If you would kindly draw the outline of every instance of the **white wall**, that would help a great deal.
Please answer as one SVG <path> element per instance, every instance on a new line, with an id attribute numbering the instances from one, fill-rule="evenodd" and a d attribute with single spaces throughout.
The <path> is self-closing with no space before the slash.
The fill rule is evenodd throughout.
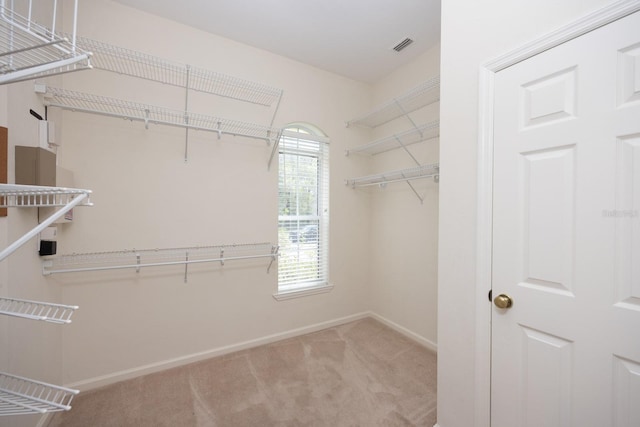
<path id="1" fill-rule="evenodd" d="M 424 200 L 422 204 L 407 184 L 402 182 L 388 185 L 385 189 L 374 187 L 369 189 L 372 198 L 371 215 L 371 294 L 373 311 L 387 320 L 414 333 L 421 342 L 435 349 L 437 338 L 437 271 L 438 185 L 431 178 L 411 182 Z M 419 84 L 439 74 L 440 52 L 437 45 L 409 64 L 396 70 L 391 74 L 374 85 L 374 104 L 379 105 L 404 94 Z M 376 155 L 371 159 L 371 174 L 417 166 L 415 162 L 402 148 L 385 153 Z M 421 164 L 438 163 L 439 140 L 434 139 L 408 146 L 411 152 Z M 373 129 L 372 136 L 374 140 L 392 135 L 412 128 L 411 120 L 403 117 Z M 435 103 L 408 114 L 418 126 L 439 119 L 439 103 Z"/>
<path id="2" fill-rule="evenodd" d="M 438 423 L 440 427 L 486 426 L 486 419 L 473 415 L 488 410 L 487 402 L 479 398 L 476 389 L 488 391 L 488 384 L 477 381 L 476 362 L 488 355 L 476 353 L 476 345 L 481 347 L 486 343 L 477 343 L 475 335 L 476 322 L 481 318 L 476 309 L 475 268 L 477 177 L 478 107 L 478 72 L 480 65 L 527 42 L 611 2 L 606 0 L 591 0 L 516 2 L 499 1 L 479 2 L 468 0 L 442 0 L 441 117 L 441 165 L 438 288 Z M 487 300 L 487 311 L 491 307 Z"/>
<path id="3" fill-rule="evenodd" d="M 343 122 L 371 106 L 370 86 L 131 9 L 107 0 L 81 3 L 79 31 L 84 36 L 278 87 L 286 91 L 274 126 L 305 120 L 321 128 L 331 139 L 331 282 L 336 286 L 330 293 L 281 302 L 271 298 L 277 287 L 277 271 L 266 272 L 267 262 L 229 263 L 224 267 L 191 267 L 187 285 L 183 281 L 182 267 L 147 269 L 138 274 L 132 271 L 82 273 L 48 276 L 46 282 L 62 287 L 62 300 L 81 307 L 63 333 L 64 383 L 90 386 L 134 373 L 137 369 L 207 352 L 243 342 L 368 311 L 368 288 L 369 200 L 345 187 L 340 177 L 364 173 L 365 164 L 348 161 L 343 154 L 347 143 L 364 143 L 364 137 L 350 134 Z M 277 241 L 277 174 L 266 169 L 270 149 L 264 142 L 224 136 L 219 142 L 213 133 L 190 132 L 189 161 L 184 163 L 184 131 L 155 125 L 145 131 L 143 124 L 81 113 L 64 112 L 59 165 L 74 172 L 75 186 L 94 190 L 94 207 L 76 209 L 74 222 L 60 231 L 58 253 L 85 252 L 270 241 Z M 64 88 L 182 109 L 184 94 L 178 89 L 95 70 L 64 75 Z M 192 111 L 268 124 L 269 112 L 203 95 L 190 95 Z"/>

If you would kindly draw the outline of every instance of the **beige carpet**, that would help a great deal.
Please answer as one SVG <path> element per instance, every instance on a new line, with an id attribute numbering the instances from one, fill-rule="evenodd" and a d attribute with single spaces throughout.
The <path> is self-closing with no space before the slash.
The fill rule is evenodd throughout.
<path id="1" fill-rule="evenodd" d="M 48 427 L 207 426 L 433 426 L 435 422 L 436 394 L 436 354 L 371 318 L 358 321 L 306 335 L 137 378 L 80 394 L 73 402 L 71 411 L 55 415 Z"/>

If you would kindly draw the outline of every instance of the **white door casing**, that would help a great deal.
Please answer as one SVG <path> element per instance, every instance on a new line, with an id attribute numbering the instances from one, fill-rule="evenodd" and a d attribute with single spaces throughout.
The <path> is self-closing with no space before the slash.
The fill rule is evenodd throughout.
<path id="1" fill-rule="evenodd" d="M 515 304 L 509 309 L 492 308 L 492 362 L 491 423 L 494 427 L 531 426 L 599 426 L 631 427 L 640 425 L 640 13 L 636 13 L 498 72 L 495 76 L 492 277 L 493 296 L 508 294 Z"/>

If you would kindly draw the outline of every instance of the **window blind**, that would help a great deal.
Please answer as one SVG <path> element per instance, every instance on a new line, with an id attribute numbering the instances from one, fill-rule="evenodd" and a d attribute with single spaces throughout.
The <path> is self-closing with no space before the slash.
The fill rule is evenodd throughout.
<path id="1" fill-rule="evenodd" d="M 328 139 L 302 131 L 284 130 L 279 147 L 279 197 L 278 238 L 279 242 L 278 283 L 279 291 L 286 291 L 318 286 L 328 283 L 329 255 L 329 148 Z"/>

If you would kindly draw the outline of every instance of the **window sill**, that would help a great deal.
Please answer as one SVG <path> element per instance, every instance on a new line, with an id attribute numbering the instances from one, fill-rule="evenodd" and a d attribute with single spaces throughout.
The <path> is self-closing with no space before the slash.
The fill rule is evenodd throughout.
<path id="1" fill-rule="evenodd" d="M 330 292 L 335 286 L 331 284 L 324 284 L 316 286 L 303 288 L 292 290 L 284 291 L 273 294 L 274 299 L 278 301 L 283 301 L 291 299 L 298 298 L 324 293 Z"/>

